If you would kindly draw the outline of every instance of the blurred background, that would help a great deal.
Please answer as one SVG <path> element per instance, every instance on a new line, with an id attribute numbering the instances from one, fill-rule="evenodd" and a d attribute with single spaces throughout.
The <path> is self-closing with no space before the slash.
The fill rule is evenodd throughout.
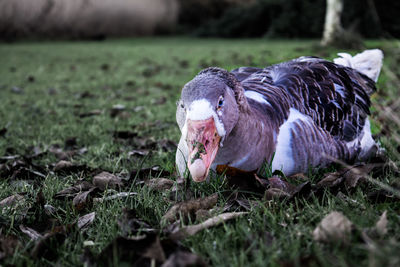
<path id="1" fill-rule="evenodd" d="M 159 35 L 186 35 L 206 37 L 233 37 L 318 38 L 322 36 L 324 25 L 327 1 L 322 0 L 165 0 L 8 0 L 0 0 L 0 40 L 12 41 L 26 38 L 65 39 L 88 39 L 101 40 L 106 38 Z M 343 6 L 340 18 L 343 28 L 365 38 L 376 38 L 380 37 L 395 38 L 400 38 L 400 1 L 394 0 L 345 0 L 341 1 Z"/>

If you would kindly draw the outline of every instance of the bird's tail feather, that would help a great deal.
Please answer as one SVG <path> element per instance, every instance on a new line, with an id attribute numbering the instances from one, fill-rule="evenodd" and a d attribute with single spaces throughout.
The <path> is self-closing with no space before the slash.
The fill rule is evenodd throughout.
<path id="1" fill-rule="evenodd" d="M 351 67 L 364 74 L 371 79 L 377 82 L 382 66 L 383 58 L 384 56 L 382 51 L 378 49 L 374 49 L 370 50 L 366 50 L 354 56 L 347 53 L 338 53 L 339 58 L 334 58 L 334 63 L 348 67 Z"/>

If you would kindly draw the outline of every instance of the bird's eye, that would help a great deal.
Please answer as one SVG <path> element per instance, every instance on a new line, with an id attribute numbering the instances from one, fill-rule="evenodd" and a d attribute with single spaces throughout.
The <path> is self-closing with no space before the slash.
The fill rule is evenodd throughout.
<path id="1" fill-rule="evenodd" d="M 220 95 L 218 103 L 217 108 L 219 111 L 221 109 L 224 103 L 224 99 L 222 95 L 221 97 Z"/>

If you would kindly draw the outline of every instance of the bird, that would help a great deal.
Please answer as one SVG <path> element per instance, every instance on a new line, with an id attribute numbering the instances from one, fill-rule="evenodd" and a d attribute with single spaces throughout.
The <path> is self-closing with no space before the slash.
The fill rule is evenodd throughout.
<path id="1" fill-rule="evenodd" d="M 257 171 L 267 162 L 273 171 L 280 171 L 287 176 L 299 173 L 306 173 L 312 168 L 316 169 L 323 168 L 338 160 L 346 162 L 364 161 L 378 152 L 379 146 L 372 136 L 369 117 L 371 104 L 370 97 L 376 90 L 376 83 L 383 63 L 383 52 L 378 49 L 370 49 L 353 56 L 346 53 L 338 53 L 339 57 L 331 61 L 316 57 L 304 56 L 285 62 L 263 68 L 249 67 L 240 67 L 230 71 L 217 67 L 209 67 L 199 72 L 193 79 L 183 86 L 180 98 L 177 102 L 176 118 L 181 134 L 176 154 L 176 166 L 180 175 L 190 174 L 195 182 L 205 181 L 211 170 L 215 170 L 219 164 L 245 171 Z"/>

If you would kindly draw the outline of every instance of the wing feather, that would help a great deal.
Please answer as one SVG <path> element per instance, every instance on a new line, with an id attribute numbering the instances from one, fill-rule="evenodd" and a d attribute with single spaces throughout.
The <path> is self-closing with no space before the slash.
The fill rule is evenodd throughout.
<path id="1" fill-rule="evenodd" d="M 292 107 L 311 117 L 316 124 L 328 132 L 336 139 L 347 141 L 354 140 L 361 132 L 366 118 L 369 114 L 370 101 L 369 96 L 376 90 L 374 81 L 354 69 L 346 67 L 318 58 L 308 58 L 304 57 L 299 59 L 276 65 L 263 69 L 242 67 L 232 71 L 241 83 L 244 89 L 261 93 L 270 104 L 263 106 L 264 111 L 274 118 L 280 126 L 287 118 L 289 109 Z"/>

